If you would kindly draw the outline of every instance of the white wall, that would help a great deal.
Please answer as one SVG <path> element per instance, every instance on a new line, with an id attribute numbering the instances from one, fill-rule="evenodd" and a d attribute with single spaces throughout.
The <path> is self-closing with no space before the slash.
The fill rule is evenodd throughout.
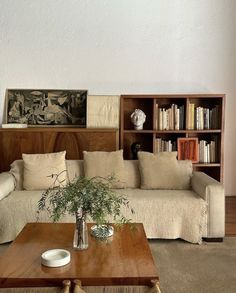
<path id="1" fill-rule="evenodd" d="M 236 143 L 235 111 L 236 107 L 236 0 L 83 0 L 0 0 L 0 119 L 1 121 L 3 110 L 5 88 L 87 88 L 91 94 L 150 93 L 188 92 L 219 93 L 227 93 L 225 152 L 225 179 L 226 191 L 228 195 L 236 194 L 236 154 L 234 150 Z"/>

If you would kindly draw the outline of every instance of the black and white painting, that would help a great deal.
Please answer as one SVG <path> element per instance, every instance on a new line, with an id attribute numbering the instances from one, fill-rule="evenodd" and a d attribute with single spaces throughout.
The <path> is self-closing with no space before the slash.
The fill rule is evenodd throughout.
<path id="1" fill-rule="evenodd" d="M 7 123 L 24 123 L 30 126 L 54 126 L 71 126 L 86 127 L 86 116 L 87 94 L 87 90 L 41 90 L 36 89 L 32 90 L 26 89 L 27 90 L 19 89 L 8 89 L 6 93 L 6 99 L 7 111 L 6 115 L 7 119 Z"/>

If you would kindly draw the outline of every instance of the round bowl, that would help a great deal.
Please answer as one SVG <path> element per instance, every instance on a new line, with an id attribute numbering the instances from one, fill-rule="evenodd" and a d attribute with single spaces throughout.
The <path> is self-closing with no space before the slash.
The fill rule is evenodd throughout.
<path id="1" fill-rule="evenodd" d="M 53 250 L 48 250 L 44 252 L 41 256 L 41 262 L 44 266 L 51 267 L 58 267 L 63 266 L 69 263 L 70 261 L 70 252 L 66 250 L 62 249 L 51 249 Z"/>

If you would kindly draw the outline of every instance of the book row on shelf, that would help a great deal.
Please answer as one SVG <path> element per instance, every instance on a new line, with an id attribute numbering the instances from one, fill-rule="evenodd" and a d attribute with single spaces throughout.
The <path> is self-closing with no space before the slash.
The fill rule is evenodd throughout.
<path id="1" fill-rule="evenodd" d="M 190 103 L 189 106 L 188 116 L 187 123 L 187 129 L 191 130 L 194 129 L 199 130 L 218 129 L 219 127 L 219 105 L 215 105 L 212 109 L 205 107 L 195 107 L 195 103 Z"/>
<path id="2" fill-rule="evenodd" d="M 156 105 L 157 123 L 156 128 L 159 130 L 183 130 L 184 128 L 184 105 L 180 106 L 173 104 L 168 108 L 159 108 L 157 103 Z"/>
<path id="3" fill-rule="evenodd" d="M 214 140 L 208 141 L 204 140 L 200 140 L 198 144 L 198 148 L 199 152 L 198 156 L 200 164 L 201 163 L 216 163 L 217 161 L 217 152 L 216 143 Z M 156 153 L 161 152 L 167 152 L 178 151 L 177 146 L 177 142 L 175 141 L 160 138 L 156 138 L 155 143 L 155 151 Z"/>
<path id="4" fill-rule="evenodd" d="M 196 107 L 194 103 L 190 103 L 189 106 L 186 129 L 191 130 L 200 130 L 217 129 L 220 127 L 219 122 L 219 107 L 220 106 L 216 105 L 212 108 L 202 107 Z M 184 130 L 185 113 L 185 109 L 184 105 L 179 106 L 176 104 L 172 104 L 168 107 L 160 107 L 156 103 L 156 117 L 157 115 L 156 124 L 156 130 Z"/>

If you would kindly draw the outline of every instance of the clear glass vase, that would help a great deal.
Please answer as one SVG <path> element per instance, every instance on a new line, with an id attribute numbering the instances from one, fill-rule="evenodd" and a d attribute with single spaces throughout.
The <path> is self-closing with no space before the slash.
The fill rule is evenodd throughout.
<path id="1" fill-rule="evenodd" d="M 88 248 L 88 233 L 87 229 L 86 216 L 84 215 L 82 216 L 78 214 L 76 216 L 76 222 L 74 234 L 73 244 L 73 248 L 79 250 L 83 250 Z"/>

